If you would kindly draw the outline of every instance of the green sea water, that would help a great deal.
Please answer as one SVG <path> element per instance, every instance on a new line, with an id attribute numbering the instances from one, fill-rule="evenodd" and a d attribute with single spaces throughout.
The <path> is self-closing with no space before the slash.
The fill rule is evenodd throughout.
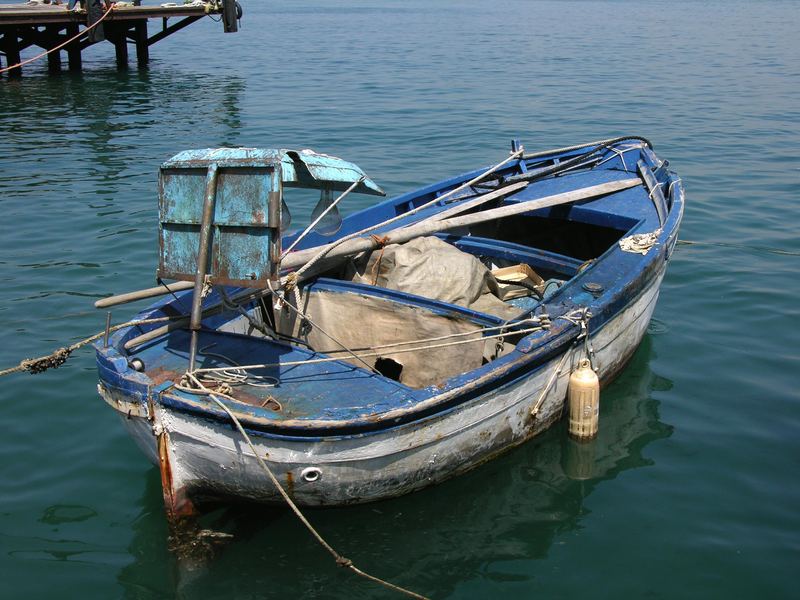
<path id="1" fill-rule="evenodd" d="M 683 178 L 687 199 L 682 240 L 671 262 L 647 336 L 624 374 L 603 393 L 599 439 L 587 448 L 569 442 L 563 425 L 464 476 L 408 497 L 359 507 L 309 511 L 309 517 L 333 546 L 369 572 L 435 598 L 795 598 L 800 560 L 800 239 L 800 44 L 797 40 L 798 4 L 790 1 L 432 1 L 265 2 L 245 0 L 241 32 L 223 36 L 220 25 L 207 18 L 153 47 L 149 71 L 116 72 L 110 43 L 86 51 L 84 73 L 48 77 L 45 64 L 31 65 L 19 81 L 0 80 L 0 369 L 101 331 L 106 316 L 91 305 L 100 296 L 153 285 L 156 261 L 157 168 L 164 159 L 185 148 L 231 145 L 311 148 L 355 161 L 392 195 L 503 159 L 514 136 L 532 151 L 625 134 L 645 135 Z M 159 475 L 129 440 L 115 414 L 97 396 L 93 353 L 79 350 L 62 368 L 40 375 L 17 374 L 0 380 L 0 598 L 388 598 L 387 592 L 338 568 L 288 511 L 257 506 L 224 508 L 210 515 L 210 525 L 235 536 L 212 562 L 180 563 L 167 548 Z M 115 323 L 130 317 L 137 307 L 115 308 Z M 372 200 L 352 198 L 347 212 Z"/>

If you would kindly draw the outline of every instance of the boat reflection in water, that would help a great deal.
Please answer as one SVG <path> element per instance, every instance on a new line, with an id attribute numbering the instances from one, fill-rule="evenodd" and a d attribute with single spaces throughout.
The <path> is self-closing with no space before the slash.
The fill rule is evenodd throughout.
<path id="1" fill-rule="evenodd" d="M 535 439 L 465 475 L 417 494 L 362 506 L 311 511 L 308 518 L 338 550 L 372 572 L 423 593 L 440 597 L 453 593 L 459 583 L 474 578 L 491 562 L 545 558 L 554 542 L 580 527 L 589 514 L 583 502 L 601 483 L 615 479 L 622 472 L 655 464 L 643 454 L 648 444 L 671 436 L 673 428 L 659 420 L 659 402 L 652 393 L 670 389 L 671 382 L 651 372 L 652 338 L 648 334 L 620 378 L 601 394 L 600 431 L 592 442 L 575 442 L 567 436 L 565 420 Z M 136 597 L 143 587 L 166 595 L 209 596 L 219 593 L 247 596 L 269 590 L 298 597 L 352 595 L 356 584 L 341 586 L 340 571 L 333 569 L 328 555 L 309 537 L 289 511 L 261 506 L 231 506 L 211 515 L 205 525 L 234 535 L 214 561 L 184 563 L 170 554 L 163 541 L 165 533 L 158 471 L 154 467 L 149 476 L 131 550 L 136 561 L 122 569 L 118 578 L 130 596 Z"/>

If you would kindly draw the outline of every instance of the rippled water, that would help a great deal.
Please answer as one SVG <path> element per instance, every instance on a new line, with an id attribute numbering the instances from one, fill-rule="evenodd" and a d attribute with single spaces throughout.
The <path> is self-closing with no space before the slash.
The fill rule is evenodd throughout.
<path id="1" fill-rule="evenodd" d="M 0 369 L 103 329 L 104 316 L 90 307 L 100 295 L 152 285 L 156 261 L 156 175 L 159 162 L 184 148 L 227 145 L 310 147 L 354 160 L 391 194 L 501 159 L 516 136 L 532 151 L 626 133 L 645 134 L 685 180 L 687 205 L 682 244 L 674 255 L 648 335 L 623 376 L 603 394 L 600 437 L 589 450 L 571 445 L 562 426 L 461 478 L 409 497 L 357 508 L 311 511 L 311 518 L 334 546 L 365 569 L 435 598 L 536 597 L 789 597 L 796 589 L 795 576 L 800 560 L 800 421 L 798 379 L 800 130 L 800 45 L 796 40 L 796 2 L 668 2 L 424 2 L 264 3 L 246 0 L 242 32 L 227 36 L 209 18 L 154 46 L 150 70 L 116 73 L 110 44 L 87 51 L 83 75 L 46 76 L 44 65 L 29 67 L 22 81 L 0 80 Z M 384 592 L 337 569 L 288 512 L 257 507 L 223 510 L 212 516 L 214 526 L 235 533 L 235 540 L 210 565 L 179 565 L 167 551 L 158 472 L 138 453 L 109 408 L 96 397 L 93 355 L 85 349 L 56 372 L 3 378 L 0 448 L 0 597 L 133 598 L 380 597 Z M 113 317 L 123 321 L 133 310 L 122 306 Z"/>

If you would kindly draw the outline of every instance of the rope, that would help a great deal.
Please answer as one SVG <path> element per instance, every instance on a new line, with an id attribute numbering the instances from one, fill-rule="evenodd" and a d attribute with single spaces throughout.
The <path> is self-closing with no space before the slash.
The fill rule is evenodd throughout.
<path id="1" fill-rule="evenodd" d="M 59 50 L 65 46 L 76 40 L 93 29 L 103 21 L 115 8 L 115 4 L 112 3 L 107 9 L 105 13 L 93 24 L 85 28 L 73 37 L 53 48 L 45 51 L 31 58 L 5 68 L 0 69 L 0 74 L 24 66 Z M 0 376 L 3 374 L 1 371 Z"/>
<path id="2" fill-rule="evenodd" d="M 546 385 L 543 389 L 533 408 L 531 410 L 531 416 L 535 418 L 544 401 L 547 394 L 555 381 L 560 374 L 566 360 L 570 353 L 569 351 L 566 351 L 559 362 L 556 368 L 552 373 Z"/>
<path id="3" fill-rule="evenodd" d="M 308 270 L 315 264 L 321 260 L 334 249 L 345 242 L 363 235 L 381 227 L 384 227 L 394 222 L 404 219 L 425 209 L 434 204 L 442 202 L 447 198 L 462 190 L 480 181 L 509 162 L 519 158 L 523 155 L 524 148 L 520 148 L 518 151 L 511 153 L 509 157 L 485 171 L 485 172 L 469 181 L 462 184 L 452 190 L 425 203 L 409 211 L 400 214 L 394 217 L 345 236 L 332 243 L 327 246 L 304 265 L 299 270 L 295 272 L 295 276 L 298 277 Z"/>
<path id="4" fill-rule="evenodd" d="M 381 237 L 375 234 L 370 234 L 370 238 L 375 242 L 377 248 L 380 248 L 380 252 L 378 258 L 373 264 L 372 270 L 373 278 L 372 285 L 376 287 L 380 273 L 380 269 L 386 246 L 390 241 L 388 236 Z"/>
<path id="5" fill-rule="evenodd" d="M 362 176 L 338 197 L 303 231 L 285 251 L 283 251 L 279 258 L 279 262 L 296 247 L 296 246 L 331 210 L 337 206 L 339 202 L 361 183 L 365 180 L 365 176 Z"/>
<path id="6" fill-rule="evenodd" d="M 60 348 L 48 355 L 32 359 L 26 359 L 20 362 L 17 366 L 0 371 L 0 377 L 17 372 L 27 371 L 33 374 L 39 374 L 51 368 L 58 368 L 65 362 L 72 352 L 104 336 L 106 332 L 104 330 L 67 347 Z M 109 333 L 128 327 L 162 322 L 176 319 L 182 317 L 161 317 L 144 320 L 135 320 L 120 324 L 109 328 Z"/>
<path id="7" fill-rule="evenodd" d="M 640 149 L 644 147 L 643 144 L 633 144 L 635 145 L 628 146 L 621 150 L 612 146 L 608 148 L 615 156 L 610 156 L 598 162 L 595 166 L 599 166 L 609 161 L 614 159 L 615 157 L 619 157 L 623 165 L 623 169 L 627 172 L 630 172 L 625 162 L 624 155 L 626 153 L 636 149 Z"/>
<path id="8" fill-rule="evenodd" d="M 397 342 L 390 344 L 377 345 L 368 347 L 372 350 L 393 348 L 406 345 L 437 341 L 459 337 L 481 334 L 489 331 L 502 330 L 506 330 L 509 324 L 505 324 L 492 327 L 484 328 L 480 330 L 463 332 L 428 338 L 421 340 L 416 340 L 401 342 Z M 536 317 L 515 322 L 514 325 L 526 323 L 535 323 L 541 326 L 536 329 L 547 329 L 550 324 L 546 325 Z M 515 331 L 506 331 L 504 335 L 512 335 L 519 332 Z M 425 349 L 424 347 L 417 349 Z M 479 339 L 486 339 L 482 337 Z M 480 341 L 477 339 L 474 341 Z"/>
<path id="9" fill-rule="evenodd" d="M 289 361 L 278 363 L 268 363 L 245 365 L 238 366 L 238 368 L 245 370 L 251 370 L 285 366 L 296 366 L 308 364 L 316 364 L 336 361 L 340 361 L 341 357 L 327 357 L 323 358 L 311 359 L 300 361 Z M 487 340 L 500 338 L 509 335 L 509 331 L 504 333 L 488 336 L 484 336 L 478 339 L 470 340 L 464 340 L 447 343 L 430 345 L 412 348 L 400 349 L 393 351 L 394 355 L 422 350 L 434 349 L 481 342 Z M 357 354 L 346 347 L 344 351 L 351 353 L 354 358 L 358 359 L 382 356 L 377 352 L 369 352 Z M 205 373 L 227 370 L 231 367 L 216 367 L 212 368 L 202 368 L 193 370 L 192 374 Z M 545 328 L 540 326 L 513 331 L 512 334 L 525 334 L 543 330 Z M 418 342 L 405 342 L 405 344 L 414 343 Z"/>
<path id="10" fill-rule="evenodd" d="M 530 154 L 526 154 L 521 158 L 526 159 L 536 158 L 553 154 L 559 154 L 576 150 L 589 147 L 615 143 L 628 140 L 638 140 L 643 142 L 652 149 L 654 145 L 647 139 L 640 136 L 621 136 L 623 137 L 612 138 L 571 146 L 542 151 Z"/>
<path id="11" fill-rule="evenodd" d="M 573 169 L 583 168 L 591 165 L 591 169 L 603 162 L 603 150 L 609 150 L 614 152 L 612 146 L 626 140 L 640 140 L 652 148 L 652 144 L 647 140 L 639 136 L 626 136 L 565 148 L 547 151 L 529 155 L 523 155 L 522 159 L 527 160 L 556 153 L 562 153 L 582 148 L 592 148 L 588 151 L 556 164 L 506 178 L 504 183 L 508 184 L 521 181 L 535 181 L 546 177 L 558 175 Z"/>
<path id="12" fill-rule="evenodd" d="M 677 245 L 708 246 L 714 246 L 738 249 L 751 251 L 764 252 L 778 255 L 791 256 L 800 256 L 800 252 L 766 247 L 751 246 L 739 244 L 718 242 L 709 242 L 682 240 L 678 240 Z"/>
<path id="13" fill-rule="evenodd" d="M 426 597 L 369 574 L 357 568 L 351 560 L 341 555 L 320 535 L 303 514 L 288 494 L 280 484 L 275 476 L 259 454 L 247 433 L 234 413 L 220 400 L 216 397 L 217 395 L 235 402 L 233 398 L 225 394 L 214 392 L 205 387 L 193 374 L 187 373 L 187 377 L 200 388 L 205 390 L 209 394 L 209 398 L 215 403 L 228 415 L 251 450 L 259 465 L 269 478 L 276 489 L 297 517 L 323 548 L 329 552 L 338 566 L 348 568 L 358 575 L 407 596 L 421 600 L 427 600 Z"/>
<path id="14" fill-rule="evenodd" d="M 581 330 L 572 347 L 576 347 L 582 336 L 585 341 L 585 349 L 587 356 L 591 363 L 594 356 L 594 351 L 589 340 L 588 325 L 588 321 L 590 314 L 587 308 L 575 310 L 568 314 L 555 317 L 556 319 L 560 318 L 566 320 L 575 325 L 580 326 Z M 571 352 L 571 348 L 565 352 L 541 393 L 534 406 L 531 410 L 531 416 L 535 419 L 544 401 L 547 394 L 561 372 L 565 363 Z"/>
<path id="15" fill-rule="evenodd" d="M 218 384 L 226 384 L 230 386 L 245 384 L 255 387 L 273 388 L 280 385 L 280 381 L 277 377 L 264 375 L 265 376 L 252 375 L 238 368 L 240 364 L 227 356 L 220 353 L 208 352 L 208 349 L 216 345 L 216 342 L 199 350 L 197 355 L 214 357 L 228 362 L 233 366 L 228 370 L 217 373 L 209 374 L 206 379 Z M 192 391 L 187 388 L 186 391 Z"/>
<path id="16" fill-rule="evenodd" d="M 618 243 L 621 250 L 626 252 L 646 255 L 649 250 L 657 243 L 659 235 L 663 232 L 661 227 L 651 232 L 636 234 L 620 239 Z"/>
<path id="17" fill-rule="evenodd" d="M 308 316 L 300 311 L 299 308 L 293 306 L 283 297 L 283 305 L 294 311 L 301 319 L 320 331 L 324 335 L 341 347 L 344 351 L 348 352 L 351 356 L 360 362 L 369 370 L 376 374 L 380 374 L 375 367 L 368 364 L 341 342 L 329 334 L 316 324 L 313 323 Z M 296 302 L 299 307 L 300 301 L 298 288 L 296 285 L 293 289 L 296 295 Z M 269 289 L 275 293 L 269 280 L 267 282 Z M 301 363 L 305 361 L 298 361 Z"/>

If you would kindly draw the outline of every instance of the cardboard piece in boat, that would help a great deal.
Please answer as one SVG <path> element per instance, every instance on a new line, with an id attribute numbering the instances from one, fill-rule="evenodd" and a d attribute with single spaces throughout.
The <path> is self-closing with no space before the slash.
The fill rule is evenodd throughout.
<path id="1" fill-rule="evenodd" d="M 501 282 L 500 280 L 505 281 L 522 282 L 534 287 L 538 290 L 540 294 L 543 293 L 545 281 L 527 264 L 520 264 L 502 268 L 494 269 L 491 272 L 497 281 L 497 289 L 498 297 L 502 300 L 507 300 L 527 296 L 530 294 L 530 290 L 525 287 Z"/>

